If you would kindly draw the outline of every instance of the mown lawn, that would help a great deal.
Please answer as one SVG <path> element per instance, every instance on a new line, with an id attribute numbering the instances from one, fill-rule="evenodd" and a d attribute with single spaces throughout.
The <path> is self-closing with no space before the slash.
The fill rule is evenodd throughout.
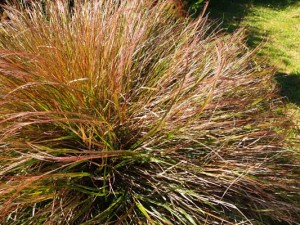
<path id="1" fill-rule="evenodd" d="M 250 47 L 254 48 L 261 45 L 258 57 L 267 60 L 268 64 L 274 67 L 276 71 L 276 79 L 281 89 L 281 94 L 288 102 L 288 112 L 293 115 L 295 124 L 299 127 L 300 123 L 300 48 L 300 0 L 284 0 L 280 1 L 276 0 L 211 0 L 208 12 L 210 17 L 218 21 L 222 22 L 222 26 L 226 31 L 231 32 L 241 27 L 246 28 L 248 43 Z M 295 132 L 296 142 L 299 141 L 299 132 Z"/>
<path id="2" fill-rule="evenodd" d="M 261 6 L 253 6 L 250 12 L 243 21 L 243 23 L 253 34 L 253 36 L 257 36 L 261 38 L 251 40 L 250 41 L 254 40 L 253 45 L 259 44 L 260 39 L 265 42 L 261 51 L 261 56 L 267 56 L 271 65 L 275 66 L 277 69 L 277 79 L 282 87 L 282 94 L 288 97 L 288 100 L 292 103 L 299 106 L 300 100 L 300 43 L 299 39 L 300 33 L 300 2 L 291 4 L 283 8 L 276 8 Z"/>

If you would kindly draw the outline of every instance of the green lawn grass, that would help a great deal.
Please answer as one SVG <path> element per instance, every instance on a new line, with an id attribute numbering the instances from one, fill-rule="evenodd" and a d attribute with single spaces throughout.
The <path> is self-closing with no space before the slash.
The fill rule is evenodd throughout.
<path id="1" fill-rule="evenodd" d="M 289 103 L 288 108 L 289 113 L 294 114 L 294 121 L 296 125 L 300 125 L 300 54 L 300 0 L 284 0 L 280 1 L 276 0 L 211 0 L 208 14 L 215 20 L 222 22 L 222 26 L 226 31 L 231 32 L 241 27 L 245 27 L 248 35 L 248 45 L 253 48 L 261 45 L 258 55 L 259 58 L 267 59 L 268 63 L 276 69 L 276 79 L 280 87 L 281 95 L 286 98 Z M 295 136 L 299 139 L 299 132 L 296 132 Z"/>
<path id="2" fill-rule="evenodd" d="M 270 64 L 276 67 L 277 71 L 277 79 L 281 85 L 282 89 L 282 94 L 287 97 L 289 101 L 299 106 L 300 102 L 300 44 L 299 40 L 300 32 L 300 1 L 283 8 L 276 8 L 269 6 L 269 7 L 258 5 L 254 5 L 252 6 L 249 14 L 243 20 L 242 25 L 245 25 L 251 33 L 253 37 L 250 36 L 250 40 L 255 47 L 261 41 L 265 42 L 261 50 L 260 55 L 268 57 Z"/>
<path id="3" fill-rule="evenodd" d="M 256 34 L 260 35 L 262 37 L 267 37 L 266 44 L 262 50 L 263 54 L 269 56 L 270 62 L 274 65 L 281 71 L 288 74 L 300 74 L 300 44 L 299 40 L 300 32 L 300 2 L 296 4 L 288 7 L 284 9 L 276 9 L 268 7 L 260 6 L 256 6 L 252 8 L 251 13 L 247 16 L 243 22 L 251 29 L 249 30 L 254 30 Z"/>

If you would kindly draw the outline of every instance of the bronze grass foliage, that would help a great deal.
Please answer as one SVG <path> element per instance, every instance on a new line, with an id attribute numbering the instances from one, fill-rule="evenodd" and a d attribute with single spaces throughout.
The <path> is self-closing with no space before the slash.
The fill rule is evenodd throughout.
<path id="1" fill-rule="evenodd" d="M 274 87 L 270 71 L 261 70 L 252 59 L 254 53 L 247 50 L 244 45 L 242 31 L 229 36 L 219 32 L 213 32 L 206 18 L 191 19 L 180 17 L 173 1 L 131 0 L 97 0 L 77 3 L 70 16 L 67 4 L 60 1 L 49 2 L 45 5 L 33 4 L 29 8 L 7 7 L 6 12 L 10 19 L 0 25 L 0 212 L 1 224 L 274 224 L 282 222 L 296 223 L 299 218 L 297 176 L 292 170 L 291 153 L 282 144 L 284 135 L 276 132 L 282 129 L 284 117 L 275 114 Z"/>

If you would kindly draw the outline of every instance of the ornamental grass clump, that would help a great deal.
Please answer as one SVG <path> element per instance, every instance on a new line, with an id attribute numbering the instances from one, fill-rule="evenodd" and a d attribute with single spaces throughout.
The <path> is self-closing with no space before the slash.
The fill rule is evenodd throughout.
<path id="1" fill-rule="evenodd" d="M 282 129 L 284 119 L 275 114 L 274 88 L 271 73 L 258 67 L 252 57 L 254 53 L 248 51 L 244 45 L 242 31 L 230 35 L 214 32 L 205 18 L 191 19 L 182 17 L 175 1 L 161 0 L 98 0 L 78 2 L 71 11 L 63 1 L 47 1 L 43 4 L 34 3 L 27 7 L 7 6 L 6 10 L 9 20 L 1 23 L 0 32 L 0 224 L 218 224 L 258 224 L 295 223 L 299 217 L 297 178 L 291 159 L 292 153 L 282 146 L 284 135 L 276 132 Z"/>

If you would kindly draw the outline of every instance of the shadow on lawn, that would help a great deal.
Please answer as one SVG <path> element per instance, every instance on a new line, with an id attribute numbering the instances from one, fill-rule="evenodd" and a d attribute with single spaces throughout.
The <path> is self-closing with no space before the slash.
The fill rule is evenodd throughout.
<path id="1" fill-rule="evenodd" d="M 271 8 L 282 9 L 297 3 L 300 2 L 300 0 L 210 0 L 209 6 L 207 12 L 212 19 L 222 22 L 222 27 L 228 31 L 228 32 L 232 32 L 239 27 L 240 23 L 250 12 L 252 6 L 259 6 Z M 200 8 L 197 13 L 201 12 Z M 194 0 L 189 0 L 192 1 Z"/>
<path id="2" fill-rule="evenodd" d="M 300 106 L 300 73 L 292 74 L 277 73 L 275 76 L 276 79 L 280 86 L 281 90 L 281 94 L 282 96 L 286 96 L 289 102 L 296 104 L 298 106 Z"/>

